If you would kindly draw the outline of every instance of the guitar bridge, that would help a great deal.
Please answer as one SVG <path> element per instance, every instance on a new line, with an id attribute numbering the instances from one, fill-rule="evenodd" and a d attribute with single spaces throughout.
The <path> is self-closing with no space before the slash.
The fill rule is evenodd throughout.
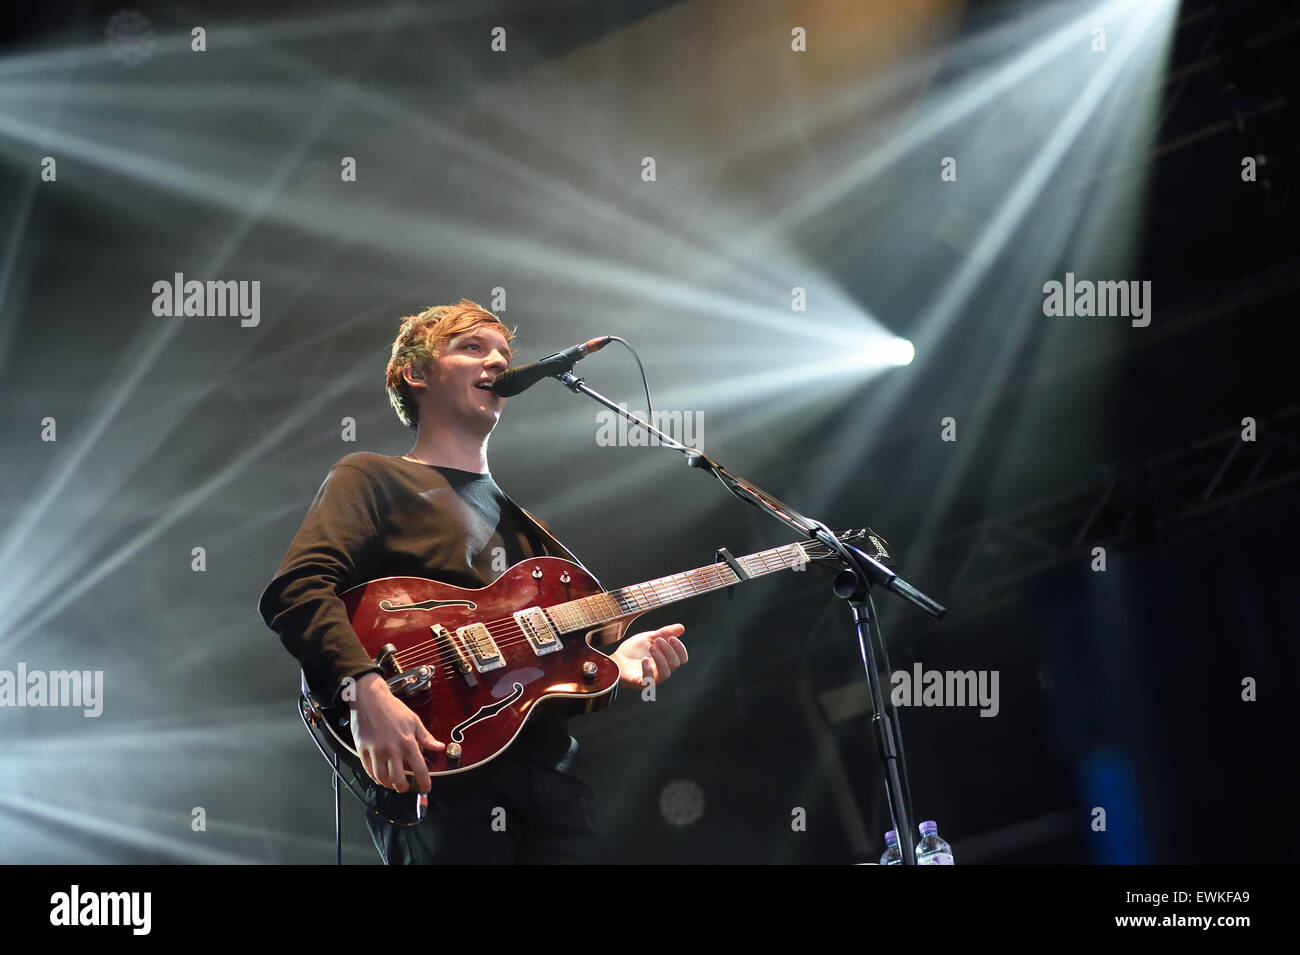
<path id="1" fill-rule="evenodd" d="M 541 608 L 535 607 L 515 613 L 514 618 L 537 655 L 542 655 L 555 652 L 563 648 L 558 635 Z"/>
<path id="2" fill-rule="evenodd" d="M 436 624 L 430 627 L 431 632 L 440 645 L 450 648 L 454 655 L 454 661 L 453 665 L 457 673 L 464 677 L 469 686 L 474 687 L 478 685 L 474 670 L 469 657 L 461 643 L 448 631 L 442 626 Z"/>

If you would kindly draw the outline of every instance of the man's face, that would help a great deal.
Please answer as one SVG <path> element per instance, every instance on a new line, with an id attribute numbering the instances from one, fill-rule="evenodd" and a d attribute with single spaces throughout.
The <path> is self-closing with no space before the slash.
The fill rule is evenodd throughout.
<path id="1" fill-rule="evenodd" d="M 476 435 L 489 433 L 498 421 L 506 401 L 483 386 L 494 379 L 509 366 L 512 356 L 503 331 L 496 325 L 480 325 L 449 340 L 442 353 L 426 368 L 427 397 L 418 397 L 422 419 L 426 413 L 454 428 Z"/>

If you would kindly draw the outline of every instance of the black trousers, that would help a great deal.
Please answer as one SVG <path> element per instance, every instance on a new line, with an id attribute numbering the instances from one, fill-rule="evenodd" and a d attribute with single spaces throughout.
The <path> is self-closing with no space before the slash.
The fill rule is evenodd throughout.
<path id="1" fill-rule="evenodd" d="M 597 829 L 593 791 L 580 779 L 524 758 L 512 758 L 507 754 L 474 771 L 434 779 L 425 818 L 414 826 L 397 826 L 367 811 L 367 825 L 382 859 L 387 865 L 532 864 L 607 863 L 604 844 Z M 367 792 L 367 805 L 394 819 L 414 819 L 416 800 L 413 790 L 402 794 L 371 783 Z"/>

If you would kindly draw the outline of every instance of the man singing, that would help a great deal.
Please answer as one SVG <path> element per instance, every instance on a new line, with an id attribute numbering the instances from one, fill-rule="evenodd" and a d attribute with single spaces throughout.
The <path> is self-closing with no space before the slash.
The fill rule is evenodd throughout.
<path id="1" fill-rule="evenodd" d="M 590 791 L 578 775 L 577 742 L 569 735 L 566 716 L 537 712 L 504 754 L 477 769 L 432 780 L 420 751 L 444 749 L 407 706 L 396 698 L 356 636 L 339 595 L 351 587 L 385 576 L 423 577 L 466 588 L 487 587 L 506 568 L 528 558 L 550 555 L 581 563 L 543 525 L 509 499 L 491 477 L 487 458 L 488 440 L 507 402 L 487 387 L 510 365 L 513 335 L 496 316 L 469 299 L 403 318 L 386 371 L 388 396 L 400 420 L 417 433 L 413 448 L 402 457 L 363 452 L 345 455 L 331 469 L 258 606 L 264 620 L 299 661 L 317 697 L 338 703 L 345 685 L 354 690 L 351 725 L 355 747 L 370 778 L 367 823 L 382 858 L 389 864 L 604 861 Z M 623 685 L 640 688 L 647 678 L 659 684 L 688 660 L 681 623 L 628 637 L 613 653 Z M 418 826 L 396 826 L 379 817 L 405 811 L 411 785 L 429 794 L 428 815 Z M 505 829 L 492 824 L 504 808 Z"/>

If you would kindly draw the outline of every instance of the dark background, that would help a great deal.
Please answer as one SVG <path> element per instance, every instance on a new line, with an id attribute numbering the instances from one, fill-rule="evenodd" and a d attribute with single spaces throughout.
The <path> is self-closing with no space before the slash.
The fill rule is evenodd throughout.
<path id="1" fill-rule="evenodd" d="M 1 667 L 104 669 L 106 712 L 0 710 L 0 850 L 9 862 L 325 862 L 333 856 L 329 774 L 295 716 L 296 666 L 256 615 L 256 600 L 331 463 L 354 450 L 405 453 L 412 440 L 388 409 L 381 376 L 399 316 L 505 287 L 523 359 L 605 332 L 626 336 L 640 350 L 658 406 L 702 413 L 708 453 L 833 528 L 871 525 L 891 541 L 900 574 L 951 609 L 939 625 L 879 595 L 893 668 L 998 670 L 999 716 L 950 707 L 901 711 L 917 819 L 936 819 L 960 863 L 1294 862 L 1294 713 L 1300 413 L 1294 374 L 1300 250 L 1296 227 L 1296 8 L 1280 3 L 1182 2 L 1156 26 L 1015 215 L 1004 220 L 1103 62 L 1083 37 L 946 125 L 926 125 L 1066 24 L 1102 16 L 1103 3 L 752 4 L 585 3 L 388 6 L 252 3 L 132 6 L 147 19 L 114 40 L 115 3 L 11 4 L 0 15 L 0 196 L 5 234 L 0 290 Z M 620 862 L 842 862 L 875 860 L 889 824 L 871 730 L 852 689 L 863 677 L 846 609 L 829 602 L 829 576 L 815 571 L 757 582 L 644 618 L 646 627 L 682 620 L 693 662 L 645 704 L 632 694 L 573 728 Z M 513 402 L 493 438 L 493 474 L 613 588 L 786 542 L 790 536 L 661 449 L 597 446 L 591 406 L 546 382 Z M 1065 275 L 1151 281 L 1153 323 L 1043 316 L 1042 284 Z M 174 274 L 262 281 L 262 320 L 155 318 L 150 286 Z M 635 363 L 612 348 L 581 366 L 592 386 L 641 409 Z M 883 371 L 851 357 L 864 329 L 883 329 L 917 343 L 913 365 Z M 356 803 L 346 801 L 345 858 L 375 863 Z M 676 816 L 682 780 L 703 798 L 689 824 Z M 338 182 L 339 156 L 357 157 L 358 181 Z M 808 53 L 789 51 L 791 25 L 808 27 Z M 1108 56 L 1117 56 L 1130 9 L 1112 24 Z M 957 157 L 958 182 L 937 180 L 941 157 Z M 193 25 L 207 27 L 208 52 L 188 50 Z M 1246 157 L 1264 157 L 1256 183 L 1240 179 Z M 808 312 L 790 311 L 791 287 L 808 289 Z M 507 27 L 508 52 L 488 49 L 494 25 Z M 45 155 L 58 159 L 57 182 L 39 181 Z M 658 182 L 640 180 L 646 155 L 657 157 Z M 940 441 L 940 420 L 951 415 L 958 441 Z M 342 418 L 356 419 L 357 442 L 340 440 Z M 44 417 L 57 420 L 58 441 L 40 440 Z M 206 548 L 207 570 L 191 570 L 192 547 Z"/>

